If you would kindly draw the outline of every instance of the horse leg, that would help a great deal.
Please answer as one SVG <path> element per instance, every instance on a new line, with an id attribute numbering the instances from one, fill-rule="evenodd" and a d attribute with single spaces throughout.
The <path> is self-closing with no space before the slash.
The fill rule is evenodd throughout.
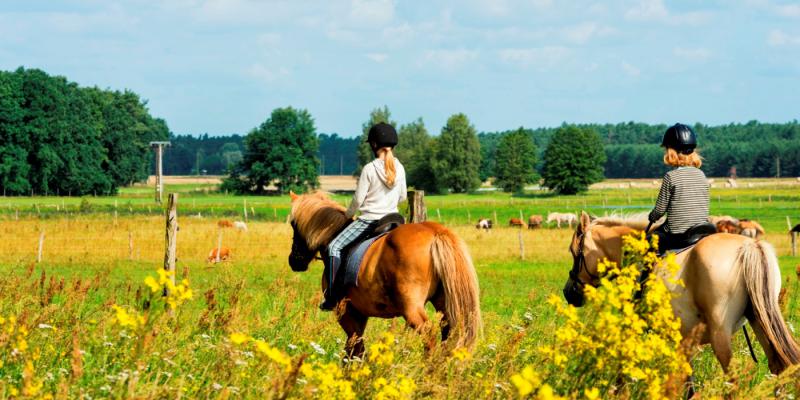
<path id="1" fill-rule="evenodd" d="M 710 325 L 709 337 L 712 348 L 725 373 L 727 374 L 732 356 L 731 339 L 731 333 L 719 324 L 715 323 Z"/>
<path id="2" fill-rule="evenodd" d="M 445 297 L 442 289 L 437 294 L 431 301 L 436 311 L 442 314 L 441 327 L 441 339 L 443 343 L 448 339 L 450 331 L 450 320 L 446 310 L 445 304 Z"/>
<path id="3" fill-rule="evenodd" d="M 362 359 L 366 348 L 363 343 L 363 334 L 365 330 L 368 318 L 355 309 L 350 303 L 347 303 L 345 311 L 340 317 L 338 321 L 348 337 L 345 347 L 346 357 L 350 358 L 357 357 Z"/>
<path id="4" fill-rule="evenodd" d="M 412 303 L 408 304 L 403 311 L 403 315 L 406 321 L 408 327 L 414 330 L 418 333 L 422 333 L 428 325 L 428 317 L 423 305 L 419 305 Z M 431 351 L 435 346 L 434 339 L 431 338 L 425 343 L 426 351 Z"/>

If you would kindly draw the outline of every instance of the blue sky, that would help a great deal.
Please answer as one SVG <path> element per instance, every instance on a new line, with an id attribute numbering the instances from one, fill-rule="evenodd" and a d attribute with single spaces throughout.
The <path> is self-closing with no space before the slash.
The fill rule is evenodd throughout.
<path id="1" fill-rule="evenodd" d="M 289 105 L 310 110 L 319 132 L 336 132 L 344 136 L 356 135 L 371 109 L 386 104 L 400 124 L 422 116 L 430 132 L 437 135 L 449 115 L 465 112 L 479 131 L 558 125 L 562 122 L 616 122 L 633 120 L 652 123 L 695 122 L 718 124 L 752 120 L 784 122 L 800 117 L 800 3 L 774 0 L 712 1 L 589 1 L 523 0 L 410 1 L 396 0 L 258 1 L 236 0 L 109 1 L 5 0 L 0 6 L 0 69 L 39 68 L 85 85 L 134 90 L 147 100 L 152 113 L 165 119 L 176 134 L 216 134 L 245 133 L 265 120 L 273 108 Z"/>

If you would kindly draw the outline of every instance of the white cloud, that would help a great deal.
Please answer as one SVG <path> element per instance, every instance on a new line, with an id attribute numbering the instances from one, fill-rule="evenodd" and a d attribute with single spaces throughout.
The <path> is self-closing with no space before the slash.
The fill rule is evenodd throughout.
<path id="1" fill-rule="evenodd" d="M 579 44 L 585 44 L 594 37 L 606 36 L 614 32 L 614 29 L 606 26 L 601 26 L 594 22 L 585 23 L 565 28 L 562 31 L 566 39 L 571 42 Z"/>
<path id="2" fill-rule="evenodd" d="M 708 49 L 704 48 L 693 48 L 675 47 L 673 50 L 673 54 L 677 57 L 683 58 L 698 62 L 706 61 L 711 57 L 711 53 Z"/>
<path id="3" fill-rule="evenodd" d="M 393 21 L 395 10 L 395 5 L 393 0 L 351 0 L 350 17 L 356 23 L 369 26 L 379 26 Z"/>
<path id="4" fill-rule="evenodd" d="M 773 47 L 776 47 L 790 45 L 800 45 L 800 36 L 791 35 L 784 32 L 776 29 L 771 31 L 767 39 L 767 44 Z"/>
<path id="5" fill-rule="evenodd" d="M 427 50 L 422 58 L 425 63 L 436 65 L 444 69 L 449 70 L 460 68 L 461 66 L 478 58 L 478 51 L 474 50 L 458 49 L 442 49 L 438 50 Z"/>
<path id="6" fill-rule="evenodd" d="M 708 22 L 711 18 L 711 13 L 703 11 L 695 11 L 683 13 L 672 13 L 667 9 L 662 0 L 640 0 L 634 7 L 625 12 L 625 18 L 632 21 L 648 22 L 655 21 L 666 23 L 679 25 L 683 24 L 694 25 L 700 25 Z"/>
<path id="7" fill-rule="evenodd" d="M 625 61 L 621 62 L 621 66 L 624 72 L 630 76 L 636 78 L 640 76 L 641 74 L 641 70 L 637 67 Z"/>
<path id="8" fill-rule="evenodd" d="M 498 51 L 498 55 L 501 60 L 506 63 L 519 66 L 526 67 L 551 68 L 562 64 L 570 56 L 570 51 L 567 47 L 553 46 L 536 48 L 512 48 L 502 49 Z"/>
<path id="9" fill-rule="evenodd" d="M 388 60 L 388 54 L 382 53 L 369 53 L 364 56 L 373 61 L 379 63 L 383 63 L 387 58 Z"/>
<path id="10" fill-rule="evenodd" d="M 787 4 L 783 5 L 775 6 L 775 12 L 779 15 L 786 17 L 800 17 L 800 4 Z"/>
<path id="11" fill-rule="evenodd" d="M 247 73 L 252 77 L 269 84 L 274 82 L 281 78 L 288 76 L 290 73 L 288 69 L 284 67 L 281 67 L 273 69 L 268 68 L 260 64 L 253 64 L 248 68 Z"/>

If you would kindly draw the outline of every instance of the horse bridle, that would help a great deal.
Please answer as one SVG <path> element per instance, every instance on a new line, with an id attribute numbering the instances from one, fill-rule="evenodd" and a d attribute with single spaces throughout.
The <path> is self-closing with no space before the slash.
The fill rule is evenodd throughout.
<path id="1" fill-rule="evenodd" d="M 570 279 L 584 285 L 590 284 L 594 281 L 599 280 L 600 276 L 595 274 L 592 274 L 587 267 L 584 251 L 585 238 L 586 234 L 585 232 L 578 235 L 579 245 L 577 255 L 573 254 L 573 266 L 569 274 Z M 583 269 L 591 279 L 590 283 L 585 282 L 580 279 L 580 273 Z"/>

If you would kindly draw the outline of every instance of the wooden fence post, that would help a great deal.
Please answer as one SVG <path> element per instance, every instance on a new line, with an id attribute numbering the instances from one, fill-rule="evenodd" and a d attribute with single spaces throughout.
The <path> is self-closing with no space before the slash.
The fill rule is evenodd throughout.
<path id="1" fill-rule="evenodd" d="M 223 230 L 221 227 L 219 230 L 217 251 L 216 252 L 216 258 L 215 262 L 218 263 L 220 262 L 220 256 L 222 244 L 223 236 Z"/>
<path id="2" fill-rule="evenodd" d="M 798 232 L 791 232 L 791 239 L 792 255 L 794 258 L 797 254 L 797 240 Z"/>
<path id="3" fill-rule="evenodd" d="M 493 214 L 494 220 L 493 220 L 495 225 L 498 224 L 499 224 L 499 222 L 497 218 L 497 214 L 496 210 L 493 210 Z"/>
<path id="4" fill-rule="evenodd" d="M 243 210 L 244 222 L 247 223 L 248 221 L 248 216 L 247 203 L 245 198 L 243 201 Z"/>
<path id="5" fill-rule="evenodd" d="M 519 246 L 520 250 L 520 254 L 521 260 L 525 260 L 525 253 L 523 237 L 522 229 L 521 228 L 518 232 Z"/>
<path id="6" fill-rule="evenodd" d="M 133 236 L 131 231 L 129 231 L 129 236 L 128 234 L 129 240 L 129 260 L 133 261 L 134 247 Z"/>
<path id="7" fill-rule="evenodd" d="M 166 243 L 163 269 L 168 273 L 174 286 L 175 280 L 176 250 L 177 246 L 177 232 L 178 228 L 177 213 L 177 207 L 178 193 L 169 193 L 168 205 L 166 213 L 166 230 L 165 237 Z M 165 288 L 163 294 L 165 297 L 169 296 L 168 288 Z"/>
<path id="8" fill-rule="evenodd" d="M 43 229 L 40 234 L 38 249 L 37 256 L 37 263 L 41 263 L 43 258 L 43 247 L 45 236 L 45 232 Z"/>
<path id="9" fill-rule="evenodd" d="M 408 192 L 409 210 L 409 223 L 419 223 L 427 221 L 427 211 L 426 206 L 424 200 L 424 191 L 420 190 L 417 190 Z"/>

